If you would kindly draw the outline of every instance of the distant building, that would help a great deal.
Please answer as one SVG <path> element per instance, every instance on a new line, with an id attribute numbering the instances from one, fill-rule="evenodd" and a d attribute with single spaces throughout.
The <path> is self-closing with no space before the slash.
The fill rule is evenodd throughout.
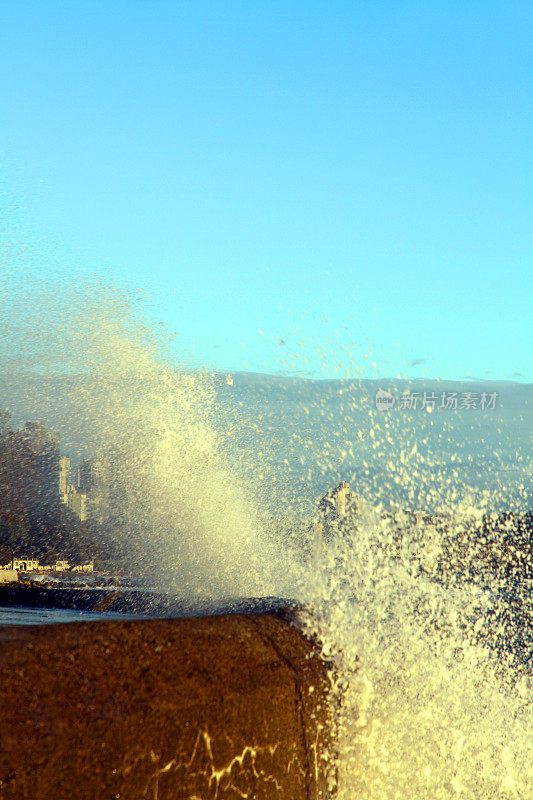
<path id="1" fill-rule="evenodd" d="M 70 571 L 74 572 L 88 573 L 94 571 L 94 563 L 95 562 L 91 561 L 85 564 L 73 566 Z"/>
<path id="2" fill-rule="evenodd" d="M 80 464 L 77 471 L 76 482 L 76 489 L 83 494 L 89 495 L 95 490 L 97 482 L 96 471 L 97 460 L 93 456 L 93 458 L 84 459 Z"/>
<path id="3" fill-rule="evenodd" d="M 326 516 L 334 516 L 341 519 L 345 517 L 351 512 L 356 512 L 362 504 L 362 501 L 351 491 L 350 486 L 346 481 L 341 481 L 338 487 L 327 492 L 321 500 L 319 506 L 319 511 L 326 513 Z"/>
<path id="4" fill-rule="evenodd" d="M 22 432 L 22 436 L 37 458 L 39 469 L 39 485 L 33 487 L 37 505 L 41 507 L 48 507 L 54 504 L 59 499 L 59 487 L 58 480 L 60 455 L 59 454 L 59 435 L 47 428 L 43 423 L 35 422 L 26 422 L 25 427 Z"/>
<path id="5" fill-rule="evenodd" d="M 68 504 L 68 496 L 71 480 L 71 464 L 69 456 L 61 456 L 59 460 L 59 493 L 60 501 L 65 504 Z"/>
<path id="6" fill-rule="evenodd" d="M 6 564 L 0 565 L 0 571 L 5 572 L 14 572 L 15 574 L 21 572 L 62 572 L 71 570 L 68 560 L 59 558 L 54 563 L 46 565 L 41 565 L 38 559 L 27 558 L 25 557 L 20 558 L 14 557 Z M 73 572 L 89 573 L 94 571 L 94 562 L 92 561 L 72 567 Z"/>
<path id="7" fill-rule="evenodd" d="M 53 572 L 66 571 L 70 570 L 69 562 L 66 560 L 58 558 L 54 563 L 50 564 L 44 564 L 39 566 L 38 571 L 43 572 Z"/>
<path id="8" fill-rule="evenodd" d="M 353 497 L 353 493 L 350 490 L 350 486 L 346 481 L 342 481 L 334 492 L 334 500 L 338 517 L 346 517 L 347 503 Z"/>
<path id="9" fill-rule="evenodd" d="M 18 572 L 35 571 L 39 570 L 39 559 L 23 558 L 13 558 L 11 570 L 12 569 Z"/>
<path id="10" fill-rule="evenodd" d="M 79 517 L 80 521 L 85 521 L 88 517 L 88 499 L 86 494 L 79 492 L 71 486 L 69 489 L 67 496 L 67 506 Z"/>
<path id="11" fill-rule="evenodd" d="M 315 521 L 315 529 L 320 538 L 326 541 L 338 533 L 360 523 L 360 518 L 365 508 L 365 502 L 351 490 L 350 485 L 345 481 L 341 481 L 337 487 L 328 491 L 322 498 L 318 506 L 318 517 Z"/>

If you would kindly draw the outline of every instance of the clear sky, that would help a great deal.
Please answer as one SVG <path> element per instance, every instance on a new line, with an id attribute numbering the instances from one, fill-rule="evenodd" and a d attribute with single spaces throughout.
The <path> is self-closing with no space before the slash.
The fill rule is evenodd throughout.
<path id="1" fill-rule="evenodd" d="M 98 273 L 151 293 L 150 312 L 179 334 L 184 348 L 211 367 L 264 371 L 303 370 L 318 377 L 332 374 L 336 356 L 349 372 L 361 366 L 366 374 L 533 380 L 533 3 L 529 0 L 434 0 L 297 1 L 213 0 L 69 0 L 3 0 L 0 4 L 0 182 L 4 252 L 21 270 L 72 275 Z"/>

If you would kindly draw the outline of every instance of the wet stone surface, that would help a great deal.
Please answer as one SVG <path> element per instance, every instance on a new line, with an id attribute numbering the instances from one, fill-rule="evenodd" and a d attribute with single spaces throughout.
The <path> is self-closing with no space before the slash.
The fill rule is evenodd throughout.
<path id="1" fill-rule="evenodd" d="M 326 797 L 326 773 L 330 755 L 327 669 L 314 648 L 283 616 L 272 612 L 157 620 L 80 622 L 63 625 L 0 628 L 0 683 L 2 690 L 0 737 L 0 797 L 37 800 L 122 799 L 241 798 L 295 800 Z"/>

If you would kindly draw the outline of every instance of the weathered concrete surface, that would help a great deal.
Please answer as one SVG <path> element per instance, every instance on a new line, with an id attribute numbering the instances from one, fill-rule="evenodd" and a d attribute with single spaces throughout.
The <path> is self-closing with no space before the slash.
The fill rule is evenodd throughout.
<path id="1" fill-rule="evenodd" d="M 38 800 L 132 800 L 145 797 L 151 800 L 235 800 L 245 798 L 252 800 L 327 798 L 326 775 L 329 757 L 328 671 L 312 647 L 292 625 L 272 612 L 170 620 L 85 622 L 41 627 L 0 627 L 0 798 Z"/>

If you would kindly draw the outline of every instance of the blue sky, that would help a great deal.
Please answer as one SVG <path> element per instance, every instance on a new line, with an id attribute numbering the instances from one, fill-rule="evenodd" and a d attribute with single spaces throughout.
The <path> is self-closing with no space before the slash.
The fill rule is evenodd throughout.
<path id="1" fill-rule="evenodd" d="M 4 253 L 21 271 L 77 277 L 97 273 L 150 294 L 149 312 L 179 334 L 180 345 L 198 361 L 217 368 L 301 372 L 320 377 L 361 370 L 366 375 L 533 380 L 531 301 L 533 262 L 533 3 L 379 0 L 360 2 L 240 2 L 160 2 L 156 0 L 69 2 L 3 0 L 0 25 L 0 183 Z"/>

